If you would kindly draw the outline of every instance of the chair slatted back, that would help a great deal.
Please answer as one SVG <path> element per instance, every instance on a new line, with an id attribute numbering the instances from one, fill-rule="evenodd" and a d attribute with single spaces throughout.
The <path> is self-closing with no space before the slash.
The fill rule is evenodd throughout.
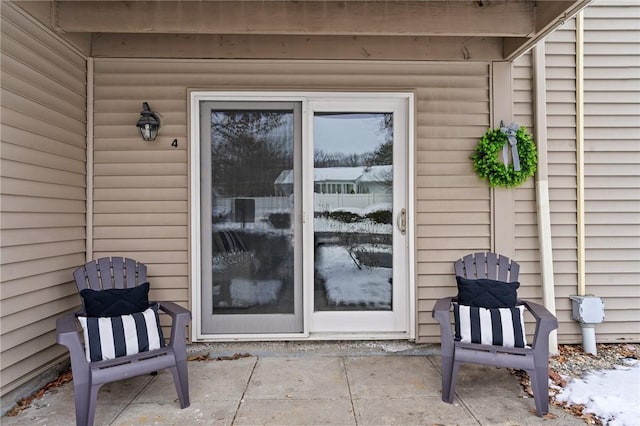
<path id="1" fill-rule="evenodd" d="M 481 252 L 468 255 L 458 260 L 454 263 L 454 267 L 456 275 L 471 279 L 485 278 L 509 282 L 513 282 L 518 280 L 519 270 L 520 267 L 518 263 L 509 259 L 508 257 L 489 252 L 485 253 Z"/>
<path id="2" fill-rule="evenodd" d="M 146 265 L 129 258 L 115 257 L 103 257 L 88 263 L 74 271 L 73 275 L 79 291 L 88 288 L 95 290 L 101 290 L 115 288 L 130 288 L 141 284 L 147 281 L 147 270 Z"/>

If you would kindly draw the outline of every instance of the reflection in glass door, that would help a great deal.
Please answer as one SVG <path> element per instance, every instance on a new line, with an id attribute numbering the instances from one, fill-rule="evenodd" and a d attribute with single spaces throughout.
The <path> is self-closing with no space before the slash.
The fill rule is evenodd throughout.
<path id="1" fill-rule="evenodd" d="M 406 160 L 407 132 L 405 100 L 379 98 L 368 100 L 320 101 L 310 102 L 313 149 L 313 296 L 310 333 L 349 334 L 359 333 L 368 336 L 382 336 L 384 332 L 400 335 L 408 331 L 407 241 L 406 234 L 406 195 L 407 189 Z"/>
<path id="2" fill-rule="evenodd" d="M 301 232 L 295 218 L 300 216 L 299 176 L 300 126 L 300 105 L 296 103 L 267 103 L 210 102 L 201 104 L 201 136 L 202 262 L 203 266 L 202 281 L 203 332 L 240 334 L 279 333 L 302 332 L 301 251 L 293 248 L 299 243 Z"/>
<path id="3" fill-rule="evenodd" d="M 393 255 L 392 226 L 393 199 L 393 115 L 389 113 L 345 113 L 319 112 L 314 115 L 314 260 L 314 307 L 315 311 L 364 311 L 368 310 L 387 311 L 392 309 Z"/>

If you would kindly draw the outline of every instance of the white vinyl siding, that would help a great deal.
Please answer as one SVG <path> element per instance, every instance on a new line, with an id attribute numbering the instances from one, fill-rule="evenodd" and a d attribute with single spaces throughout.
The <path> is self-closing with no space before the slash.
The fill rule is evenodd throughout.
<path id="1" fill-rule="evenodd" d="M 1 176 L 0 190 L 2 235 L 0 251 L 2 299 L 0 303 L 2 352 L 2 396 L 49 368 L 66 354 L 66 349 L 56 344 L 55 319 L 61 314 L 78 306 L 79 300 L 71 272 L 85 261 L 85 246 L 86 112 L 86 64 L 85 59 L 3 1 L 2 8 L 2 38 L 1 51 L 2 85 Z"/>

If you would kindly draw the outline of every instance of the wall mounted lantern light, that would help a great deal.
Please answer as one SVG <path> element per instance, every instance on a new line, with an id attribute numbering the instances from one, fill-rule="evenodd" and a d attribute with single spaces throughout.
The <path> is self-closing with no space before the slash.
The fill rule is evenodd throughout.
<path id="1" fill-rule="evenodd" d="M 160 125 L 160 120 L 156 113 L 151 110 L 147 102 L 143 102 L 143 109 L 140 114 L 141 115 L 136 125 L 139 129 L 143 140 L 148 141 L 153 141 L 156 139 Z"/>

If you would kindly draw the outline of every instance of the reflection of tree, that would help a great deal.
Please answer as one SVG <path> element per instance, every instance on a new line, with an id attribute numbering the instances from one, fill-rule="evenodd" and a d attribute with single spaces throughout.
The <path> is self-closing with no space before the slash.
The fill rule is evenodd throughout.
<path id="1" fill-rule="evenodd" d="M 314 167 L 320 168 L 335 167 L 354 167 L 363 165 L 366 157 L 371 154 L 349 154 L 338 152 L 328 152 L 321 150 L 316 150 L 314 153 Z"/>
<path id="2" fill-rule="evenodd" d="M 374 179 L 372 181 L 377 183 L 384 187 L 387 192 L 392 192 L 393 186 L 393 168 L 388 168 L 390 169 L 380 171 L 374 175 Z"/>
<path id="3" fill-rule="evenodd" d="M 315 150 L 314 155 L 314 167 L 320 168 L 337 167 L 350 167 L 380 165 L 389 165 L 393 164 L 393 113 L 335 113 L 334 115 L 352 120 L 375 120 L 378 127 L 377 132 L 380 136 L 372 140 L 372 145 L 381 139 L 383 141 L 372 151 L 359 154 L 353 153 L 350 154 L 343 151 L 329 152 L 322 150 Z M 332 115 L 324 112 L 323 116 Z M 345 150 L 349 148 L 349 146 L 345 146 Z"/>
<path id="4" fill-rule="evenodd" d="M 380 130 L 384 135 L 384 142 L 379 145 L 367 159 L 368 165 L 393 165 L 393 114 L 387 113 L 389 114 L 384 114 L 384 119 L 380 124 Z M 393 185 L 393 170 L 390 168 L 376 174 L 376 182 L 385 187 L 388 192 L 392 191 Z"/>
<path id="5" fill-rule="evenodd" d="M 393 141 L 387 141 L 379 145 L 373 153 L 369 154 L 367 160 L 369 165 L 389 165 L 393 164 Z"/>
<path id="6" fill-rule="evenodd" d="M 370 154 L 368 154 L 367 161 L 368 165 L 393 165 L 393 114 L 389 113 L 385 113 L 379 125 L 379 131 L 385 140 Z"/>
<path id="7" fill-rule="evenodd" d="M 212 185 L 224 195 L 243 196 L 264 196 L 273 195 L 274 187 L 273 183 L 282 170 L 291 169 L 293 164 L 292 157 L 292 131 L 286 132 L 287 126 L 291 126 L 290 113 L 278 111 L 226 111 L 212 113 L 211 125 L 212 143 Z"/>

